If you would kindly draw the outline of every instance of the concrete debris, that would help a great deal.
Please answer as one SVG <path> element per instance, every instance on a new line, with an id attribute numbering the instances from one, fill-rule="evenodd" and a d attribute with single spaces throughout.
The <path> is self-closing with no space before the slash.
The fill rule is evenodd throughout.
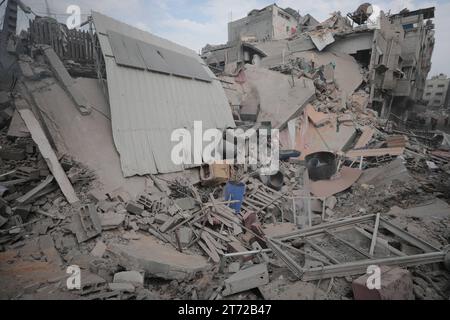
<path id="1" fill-rule="evenodd" d="M 126 271 L 128 272 L 124 272 L 116 273 L 114 276 L 114 283 L 127 283 L 135 285 L 141 285 L 141 287 L 144 283 L 144 276 L 140 273 L 136 271 Z"/>
<path id="2" fill-rule="evenodd" d="M 135 267 L 139 270 L 145 271 L 147 277 L 158 277 L 170 280 L 184 280 L 192 277 L 198 272 L 205 271 L 208 265 L 206 259 L 197 255 L 188 255 L 177 252 L 176 250 L 159 244 L 150 237 L 144 237 L 139 240 L 131 241 L 129 245 L 112 244 L 107 250 L 118 258 L 122 266 L 131 269 Z"/>
<path id="3" fill-rule="evenodd" d="M 106 246 L 102 241 L 98 241 L 94 248 L 92 250 L 90 254 L 95 257 L 102 258 L 105 252 L 107 247 Z"/>
<path id="4" fill-rule="evenodd" d="M 109 282 L 108 287 L 111 291 L 121 291 L 130 293 L 134 293 L 136 289 L 134 285 L 131 283 L 110 283 Z"/>
<path id="5" fill-rule="evenodd" d="M 101 227 L 103 231 L 109 230 L 116 229 L 123 225 L 126 215 L 113 212 L 108 212 L 110 213 L 100 214 L 99 216 Z"/>
<path id="6" fill-rule="evenodd" d="M 91 239 L 97 236 L 101 233 L 102 229 L 101 222 L 99 216 L 96 211 L 95 207 L 92 205 L 86 205 L 81 207 L 80 207 L 78 212 L 73 215 L 72 225 L 71 225 L 73 233 L 75 234 L 79 243 L 81 243 Z"/>
<path id="7" fill-rule="evenodd" d="M 380 272 L 382 279 L 380 289 L 374 289 L 370 290 L 367 285 L 369 276 L 366 275 L 359 278 L 352 283 L 353 292 L 355 300 L 414 300 L 413 285 L 412 274 L 408 271 L 403 269 L 397 268 L 382 267 Z"/>
<path id="8" fill-rule="evenodd" d="M 323 300 L 327 299 L 326 292 L 312 283 L 308 282 L 296 281 L 298 282 L 292 282 L 282 276 L 274 279 L 269 283 L 267 285 L 258 287 L 258 288 L 265 300 L 303 300 Z"/>
<path id="9" fill-rule="evenodd" d="M 267 268 L 267 264 L 260 264 L 238 272 L 233 275 L 224 281 L 225 287 L 222 293 L 223 296 L 228 296 L 255 288 L 265 285 L 269 282 L 269 277 Z"/>
<path id="10" fill-rule="evenodd" d="M 431 65 L 435 7 L 380 15 L 371 20 L 372 5 L 364 4 L 346 16 L 337 11 L 321 23 L 309 14 L 275 5 L 251 11 L 245 18 L 230 22 L 228 43 L 216 46 L 208 45 L 199 54 L 93 11 L 86 21 L 91 31 L 71 29 L 51 17 L 30 16 L 29 27 L 18 34 L 16 1 L 7 1 L 4 32 L 0 33 L 0 283 L 0 299 L 87 299 L 92 300 L 223 299 L 232 295 L 242 300 L 265 299 L 269 300 L 378 299 L 447 299 L 449 295 L 450 153 L 448 110 L 433 104 L 434 86 L 446 88 L 448 78 L 442 75 L 426 81 Z M 197 120 L 202 122 L 202 130 L 219 129 L 211 160 L 197 146 Z M 259 151 L 280 142 L 275 171 L 266 173 L 261 152 L 252 155 L 255 140 Z M 367 290 L 367 267 L 381 265 L 382 289 Z M 67 268 L 80 266 L 82 283 L 80 291 L 66 289 Z M 179 155 L 193 164 L 172 162 L 177 146 L 172 136 L 181 129 L 184 133 L 178 138 L 195 137 L 191 146 L 179 141 Z M 25 5 L 18 5 L 21 11 L 31 12 Z"/>

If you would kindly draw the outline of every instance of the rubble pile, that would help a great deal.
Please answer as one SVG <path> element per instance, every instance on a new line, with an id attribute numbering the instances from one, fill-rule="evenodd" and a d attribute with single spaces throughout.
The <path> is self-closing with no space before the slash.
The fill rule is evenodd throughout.
<path id="1" fill-rule="evenodd" d="M 290 48 L 304 41 L 313 41 L 305 50 L 291 50 L 286 58 L 284 49 L 266 55 L 262 61 L 230 61 L 214 75 L 193 52 L 94 12 L 89 21 L 90 33 L 73 31 L 66 40 L 71 46 L 58 47 L 33 34 L 35 25 L 19 38 L 9 34 L 9 51 L 0 51 L 0 61 L 12 59 L 18 63 L 7 80 L 0 83 L 0 299 L 43 299 L 136 300 L 181 299 L 203 300 L 236 299 L 246 300 L 383 299 L 448 299 L 450 295 L 449 279 L 450 247 L 450 139 L 442 131 L 424 132 L 406 128 L 393 117 L 383 118 L 374 107 L 383 99 L 376 95 L 373 68 L 351 54 L 326 51 L 356 30 L 339 12 L 320 25 L 303 25 L 307 30 L 289 36 Z M 251 163 L 247 154 L 245 164 L 214 161 L 197 166 L 171 163 L 168 130 L 179 125 L 191 134 L 190 116 L 200 118 L 208 128 L 217 127 L 226 137 L 228 128 L 252 129 L 261 141 L 260 129 L 278 129 L 280 146 L 275 174 L 267 175 L 262 164 Z M 385 280 L 381 289 L 367 290 L 368 267 L 378 266 Z M 81 44 L 70 37 L 88 41 L 88 54 L 75 54 Z M 39 24 L 51 24 L 61 38 L 61 29 L 54 20 L 40 19 Z M 237 146 L 222 140 L 218 154 Z M 272 134 L 267 145 L 277 138 Z"/>

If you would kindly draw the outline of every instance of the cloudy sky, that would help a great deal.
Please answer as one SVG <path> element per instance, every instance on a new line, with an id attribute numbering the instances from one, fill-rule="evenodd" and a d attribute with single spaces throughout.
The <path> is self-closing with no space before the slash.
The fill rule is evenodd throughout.
<path id="1" fill-rule="evenodd" d="M 55 14 L 60 19 L 64 19 L 66 9 L 69 4 L 76 4 L 80 6 L 84 14 L 88 14 L 91 10 L 96 10 L 133 25 L 198 51 L 206 44 L 218 44 L 227 42 L 227 24 L 231 19 L 235 20 L 244 17 L 250 10 L 272 4 L 275 0 L 94 0 L 22 0 L 33 8 L 36 13 L 46 13 L 46 1 L 51 12 Z M 396 13 L 404 8 L 413 9 L 436 6 L 436 46 L 433 58 L 433 67 L 432 74 L 443 72 L 450 76 L 450 35 L 450 0 L 374 0 L 371 4 L 377 4 L 386 12 Z M 276 3 L 281 7 L 291 7 L 299 11 L 302 15 L 308 13 L 314 16 L 317 20 L 322 21 L 329 17 L 330 12 L 339 11 L 345 13 L 354 11 L 364 0 L 280 0 Z"/>

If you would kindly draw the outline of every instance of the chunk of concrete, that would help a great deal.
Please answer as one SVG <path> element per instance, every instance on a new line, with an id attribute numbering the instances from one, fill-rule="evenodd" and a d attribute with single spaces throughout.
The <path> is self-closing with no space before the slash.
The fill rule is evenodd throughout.
<path id="1" fill-rule="evenodd" d="M 236 273 L 240 271 L 241 264 L 239 263 L 241 262 L 235 262 L 231 263 L 228 267 L 228 272 L 231 273 Z"/>
<path id="2" fill-rule="evenodd" d="M 91 239 L 97 236 L 102 232 L 102 228 L 100 219 L 98 214 L 94 206 L 89 204 L 80 207 L 79 212 L 73 215 L 71 227 L 72 230 L 75 234 L 79 243 L 81 243 Z"/>
<path id="3" fill-rule="evenodd" d="M 381 289 L 369 289 L 367 284 L 368 284 L 369 275 L 364 275 L 353 282 L 352 286 L 355 300 L 414 300 L 413 285 L 413 281 L 410 272 L 407 270 L 399 268 L 381 267 Z"/>
<path id="4" fill-rule="evenodd" d="M 225 288 L 221 295 L 227 296 L 249 290 L 265 285 L 269 283 L 269 277 L 267 268 L 267 264 L 261 264 L 242 270 L 225 280 Z"/>
<path id="5" fill-rule="evenodd" d="M 332 210 L 336 207 L 337 203 L 337 198 L 333 196 L 332 196 L 326 199 L 326 207 L 330 209 L 331 210 Z"/>
<path id="6" fill-rule="evenodd" d="M 144 276 L 140 273 L 136 271 L 128 271 L 124 272 L 115 273 L 113 282 L 116 283 L 128 283 L 136 285 L 143 285 L 144 283 Z"/>
<path id="7" fill-rule="evenodd" d="M 108 251 L 118 259 L 120 265 L 130 270 L 141 270 L 145 271 L 147 275 L 170 280 L 183 280 L 191 278 L 198 272 L 206 270 L 208 266 L 207 260 L 203 256 L 195 255 L 189 255 L 181 253 L 169 246 L 158 244 L 154 238 L 144 236 L 137 240 L 132 240 L 128 245 L 116 244 L 109 245 Z"/>
<path id="8" fill-rule="evenodd" d="M 107 288 L 106 281 L 102 278 L 92 273 L 85 271 L 81 271 L 81 289 L 76 292 L 77 293 L 83 296 L 103 291 Z"/>
<path id="9" fill-rule="evenodd" d="M 300 300 L 304 301 L 311 300 L 326 300 L 327 296 L 325 292 L 319 288 L 317 288 L 317 285 L 309 282 L 298 281 L 292 282 L 287 279 L 283 277 L 279 277 L 279 278 L 271 280 L 269 284 L 262 286 L 258 288 L 265 300 L 296 300 L 296 301 Z"/>
<path id="10" fill-rule="evenodd" d="M 99 258 L 103 257 L 104 254 L 106 250 L 106 246 L 102 241 L 98 241 L 97 243 L 91 252 L 91 255 L 95 257 L 99 257 Z"/>
<path id="11" fill-rule="evenodd" d="M 112 212 L 108 213 L 99 215 L 101 223 L 102 230 L 110 230 L 118 228 L 122 225 L 125 219 L 125 215 Z"/>
<path id="12" fill-rule="evenodd" d="M 135 291 L 135 287 L 133 284 L 129 283 L 110 283 L 109 282 L 108 287 L 111 291 L 117 291 L 130 293 L 134 293 Z"/>
<path id="13" fill-rule="evenodd" d="M 139 215 L 145 210 L 143 205 L 141 205 L 133 201 L 131 201 L 127 203 L 126 210 L 130 213 L 135 215 Z"/>
<path id="14" fill-rule="evenodd" d="M 167 222 L 170 218 L 168 215 L 164 214 L 157 214 L 155 217 L 155 222 L 158 224 L 163 224 Z"/>

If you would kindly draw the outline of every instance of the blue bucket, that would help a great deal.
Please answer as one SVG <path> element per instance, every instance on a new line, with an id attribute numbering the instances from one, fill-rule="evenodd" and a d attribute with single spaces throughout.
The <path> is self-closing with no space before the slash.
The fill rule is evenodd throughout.
<path id="1" fill-rule="evenodd" d="M 242 202 L 243 201 L 246 189 L 246 185 L 244 183 L 240 183 L 228 182 L 225 187 L 224 194 L 225 201 L 240 201 L 235 203 L 229 204 L 229 207 L 235 210 L 236 214 L 239 214 L 241 210 Z"/>

